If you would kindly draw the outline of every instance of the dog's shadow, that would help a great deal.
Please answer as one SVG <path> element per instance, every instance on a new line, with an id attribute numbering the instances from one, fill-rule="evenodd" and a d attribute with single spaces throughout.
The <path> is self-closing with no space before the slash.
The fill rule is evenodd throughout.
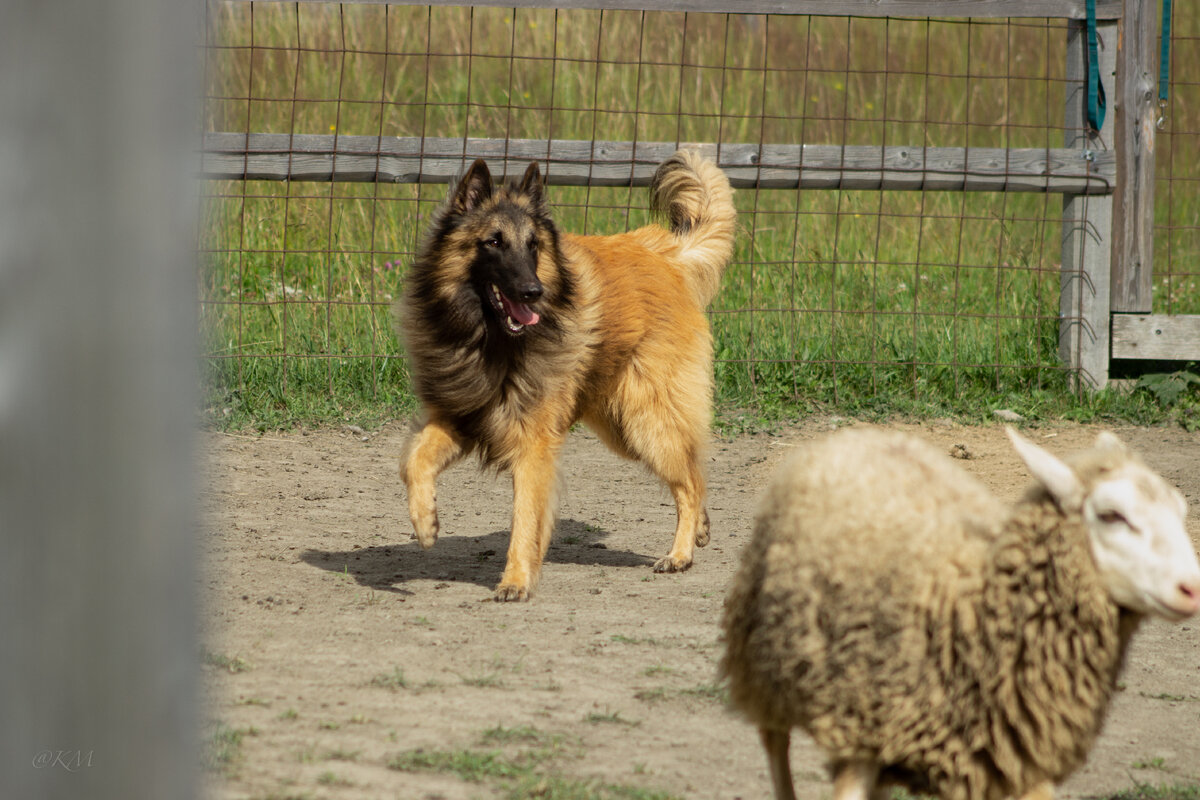
<path id="1" fill-rule="evenodd" d="M 498 583 L 504 568 L 510 533 L 506 530 L 474 537 L 450 534 L 439 538 L 435 546 L 426 552 L 414 539 L 405 539 L 396 543 L 342 551 L 308 550 L 301 554 L 301 559 L 312 566 L 348 576 L 364 587 L 407 595 L 414 593 L 403 585 L 416 580 L 473 583 L 490 589 Z M 656 560 L 640 553 L 608 549 L 602 540 L 609 534 L 593 526 L 573 520 L 559 520 L 546 558 L 546 562 L 611 567 L 641 567 L 652 565 Z"/>

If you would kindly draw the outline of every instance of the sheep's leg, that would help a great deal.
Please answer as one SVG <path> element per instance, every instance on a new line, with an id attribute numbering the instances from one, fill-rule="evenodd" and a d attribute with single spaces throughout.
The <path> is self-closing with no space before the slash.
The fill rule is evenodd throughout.
<path id="1" fill-rule="evenodd" d="M 879 774 L 879 768 L 876 763 L 868 761 L 852 761 L 837 764 L 834 768 L 834 800 L 871 800 L 876 795 L 875 790 L 876 784 Z"/>
<path id="2" fill-rule="evenodd" d="M 1054 784 L 1048 780 L 1039 784 L 1032 789 L 1021 796 L 1020 800 L 1054 800 Z"/>
<path id="3" fill-rule="evenodd" d="M 774 794 L 776 800 L 795 800 L 794 788 L 789 761 L 790 731 L 786 730 L 780 730 L 763 727 L 759 731 L 766 752 L 771 775 Z"/>
<path id="4" fill-rule="evenodd" d="M 431 419 L 407 441 L 400 463 L 400 475 L 407 488 L 409 512 L 416 536 L 422 548 L 429 549 L 436 541 L 439 529 L 436 505 L 436 479 L 439 474 L 462 455 L 463 448 L 458 437 L 449 426 L 435 419 Z"/>

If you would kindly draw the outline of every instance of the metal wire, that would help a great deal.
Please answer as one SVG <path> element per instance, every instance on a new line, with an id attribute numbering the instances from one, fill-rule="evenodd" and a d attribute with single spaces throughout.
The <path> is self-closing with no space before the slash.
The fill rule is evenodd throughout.
<path id="1" fill-rule="evenodd" d="M 552 140 L 579 140 L 589 176 L 614 166 L 598 142 L 710 142 L 727 171 L 753 166 L 733 161 L 731 144 L 840 144 L 843 175 L 866 169 L 850 161 L 851 146 L 907 145 L 925 155 L 939 148 L 1019 148 L 1051 154 L 1071 132 L 1062 120 L 1062 100 L 1073 85 L 1064 72 L 1066 21 L 873 19 L 687 13 L 424 7 L 208 0 L 204 44 L 206 133 L 286 134 L 288 175 L 299 162 L 325 157 L 336 178 L 347 137 L 376 137 L 376 174 L 382 173 L 385 140 L 409 136 L 420 142 L 415 172 L 427 177 L 442 159 L 433 142 L 456 140 L 466 160 L 476 138 L 499 141 L 501 163 L 517 139 L 545 140 L 544 171 L 556 184 L 578 161 L 551 153 Z M 1058 331 L 1061 209 L 1052 193 L 1032 194 L 764 189 L 753 179 L 737 192 L 741 218 L 736 256 L 712 309 L 720 381 L 751 392 L 832 401 L 901 390 L 920 400 L 942 384 L 954 395 L 983 382 L 998 392 L 1045 385 L 1065 372 L 1050 341 Z M 237 364 L 219 379 L 244 389 L 254 359 L 278 363 L 277 388 L 285 403 L 303 362 L 321 363 L 323 391 L 337 396 L 340 369 L 367 362 L 367 394 L 381 394 L 380 376 L 400 362 L 388 310 L 444 186 L 220 180 L 206 184 L 202 292 L 210 361 Z M 1159 190 L 1166 209 L 1157 233 L 1156 310 L 1197 312 L 1196 268 L 1200 226 L 1193 209 L 1200 179 L 1174 151 L 1194 152 L 1200 132 L 1184 107 L 1200 99 L 1200 83 L 1175 79 L 1168 128 L 1159 139 Z M 645 222 L 644 195 L 632 177 L 645 160 L 634 146 L 627 157 L 630 180 L 622 186 L 555 186 L 550 196 L 562 227 L 581 233 L 619 232 Z M 1195 75 L 1200 44 L 1192 18 L 1176 20 L 1172 75 Z M 330 133 L 331 153 L 297 148 L 298 137 Z M 1005 182 L 1019 180 L 1022 167 L 1006 155 L 999 171 Z M 801 178 L 823 168 L 800 155 Z"/>

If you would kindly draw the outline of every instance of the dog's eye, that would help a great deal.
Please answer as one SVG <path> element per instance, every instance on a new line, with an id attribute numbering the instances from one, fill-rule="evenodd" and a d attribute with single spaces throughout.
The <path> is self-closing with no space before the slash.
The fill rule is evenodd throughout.
<path id="1" fill-rule="evenodd" d="M 484 239 L 483 244 L 490 248 L 497 248 L 501 247 L 503 243 L 503 237 L 498 233 L 488 238 Z"/>
<path id="2" fill-rule="evenodd" d="M 532 238 L 529 240 L 528 247 L 529 251 L 535 253 L 538 249 L 538 241 L 536 238 Z"/>

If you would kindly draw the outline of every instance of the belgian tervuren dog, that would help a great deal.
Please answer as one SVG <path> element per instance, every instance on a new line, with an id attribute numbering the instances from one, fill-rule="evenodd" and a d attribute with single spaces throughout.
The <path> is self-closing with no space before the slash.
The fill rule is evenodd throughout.
<path id="1" fill-rule="evenodd" d="M 692 564 L 694 548 L 710 540 L 702 462 L 711 414 L 713 344 L 705 312 L 732 253 L 736 216 L 729 182 L 719 167 L 692 151 L 680 150 L 658 168 L 651 186 L 651 207 L 664 215 L 667 226 L 651 225 L 618 235 L 582 236 L 559 231 L 549 214 L 538 164 L 531 164 L 520 181 L 495 186 L 485 161 L 475 160 L 439 210 L 411 268 L 398 312 L 416 393 L 423 407 L 418 426 L 406 445 L 400 466 L 416 536 L 423 547 L 433 546 L 439 530 L 434 486 L 438 474 L 462 455 L 476 453 L 485 465 L 512 472 L 514 501 L 507 565 L 495 593 L 496 600 L 525 600 L 533 593 L 557 516 L 557 457 L 572 424 L 582 419 L 618 454 L 645 463 L 671 490 L 679 514 L 672 547 L 653 567 L 658 573 L 685 570 Z"/>

